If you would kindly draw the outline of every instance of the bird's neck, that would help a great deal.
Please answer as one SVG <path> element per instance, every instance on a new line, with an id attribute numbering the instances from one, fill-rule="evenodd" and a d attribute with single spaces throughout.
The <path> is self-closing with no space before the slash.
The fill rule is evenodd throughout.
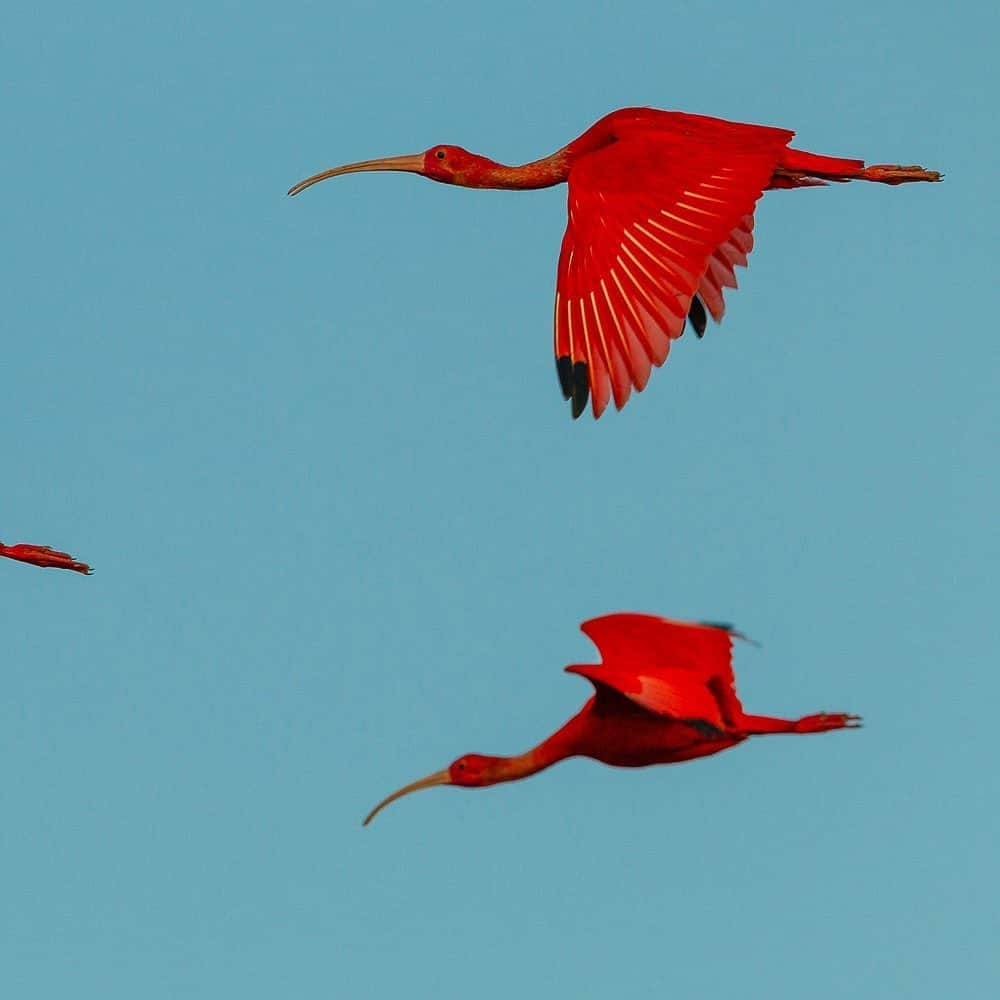
<path id="1" fill-rule="evenodd" d="M 568 178 L 570 163 L 570 157 L 563 149 L 547 157 L 518 166 L 508 166 L 484 158 L 475 171 L 465 179 L 465 186 L 509 190 L 526 190 L 544 188 L 565 182 Z"/>
<path id="2" fill-rule="evenodd" d="M 581 712 L 550 736 L 535 747 L 520 755 L 499 759 L 495 773 L 497 782 L 517 780 L 537 773 L 560 761 L 582 753 L 586 727 L 585 713 Z"/>

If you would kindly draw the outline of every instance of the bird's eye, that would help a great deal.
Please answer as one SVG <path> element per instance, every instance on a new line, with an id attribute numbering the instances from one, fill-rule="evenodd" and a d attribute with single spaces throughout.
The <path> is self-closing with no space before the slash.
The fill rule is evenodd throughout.
<path id="1" fill-rule="evenodd" d="M 465 762 L 463 761 L 459 761 L 457 765 L 458 769 L 460 770 L 464 770 L 467 766 Z"/>
<path id="2" fill-rule="evenodd" d="M 440 160 L 444 160 L 446 156 L 446 152 L 442 149 L 439 149 L 436 153 L 436 157 Z"/>

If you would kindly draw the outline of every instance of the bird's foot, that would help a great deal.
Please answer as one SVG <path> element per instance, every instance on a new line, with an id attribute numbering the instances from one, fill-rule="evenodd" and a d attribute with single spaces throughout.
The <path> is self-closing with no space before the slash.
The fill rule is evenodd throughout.
<path id="1" fill-rule="evenodd" d="M 937 171 L 927 170 L 917 165 L 905 166 L 882 164 L 876 164 L 865 167 L 860 174 L 861 179 L 893 185 L 918 181 L 935 182 L 941 181 L 943 175 Z"/>
<path id="2" fill-rule="evenodd" d="M 799 733 L 817 733 L 846 728 L 860 728 L 862 724 L 861 716 L 843 713 L 819 713 L 796 720 L 794 732 Z"/>

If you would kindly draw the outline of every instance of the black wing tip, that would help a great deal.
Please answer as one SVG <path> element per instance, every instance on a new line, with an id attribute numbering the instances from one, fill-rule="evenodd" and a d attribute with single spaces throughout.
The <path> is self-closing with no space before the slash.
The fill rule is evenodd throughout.
<path id="1" fill-rule="evenodd" d="M 565 400 L 570 400 L 573 395 L 573 364 L 570 356 L 561 356 L 556 359 L 556 368 L 562 394 Z"/>
<path id="2" fill-rule="evenodd" d="M 573 419 L 577 419 L 585 410 L 589 396 L 589 384 L 588 367 L 585 362 L 574 362 L 569 355 L 556 357 L 556 367 L 561 390 L 565 401 L 572 401 L 571 411 Z"/>
<path id="3" fill-rule="evenodd" d="M 703 620 L 698 622 L 699 625 L 732 633 L 737 631 L 736 626 L 730 622 L 711 620 Z"/>
<path id="4" fill-rule="evenodd" d="M 732 637 L 747 642 L 756 647 L 760 647 L 761 643 L 751 638 L 741 631 L 732 623 L 728 622 L 703 620 L 697 623 L 702 626 L 719 630 L 726 632 Z"/>
<path id="5" fill-rule="evenodd" d="M 572 416 L 574 420 L 579 418 L 586 408 L 589 396 L 589 384 L 588 367 L 586 363 L 577 361 L 572 366 Z"/>
<path id="6" fill-rule="evenodd" d="M 571 402 L 571 409 L 573 420 L 578 419 L 586 408 L 590 393 L 588 368 L 587 363 L 580 361 L 574 362 L 570 356 L 564 355 L 556 358 L 556 367 L 561 391 L 565 400 Z"/>
<path id="7" fill-rule="evenodd" d="M 688 317 L 698 338 L 703 338 L 707 328 L 707 315 L 703 304 L 697 295 L 692 297 L 689 309 Z"/>

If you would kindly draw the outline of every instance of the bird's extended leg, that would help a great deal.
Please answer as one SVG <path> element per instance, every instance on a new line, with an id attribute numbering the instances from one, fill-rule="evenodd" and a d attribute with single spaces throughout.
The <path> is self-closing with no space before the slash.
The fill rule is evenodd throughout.
<path id="1" fill-rule="evenodd" d="M 816 733 L 845 728 L 860 728 L 861 720 L 859 716 L 843 713 L 823 713 L 810 715 L 795 720 L 753 715 L 744 715 L 740 721 L 740 729 L 748 735 L 761 735 L 775 733 Z"/>
<path id="2" fill-rule="evenodd" d="M 906 166 L 883 164 L 876 164 L 865 167 L 858 176 L 859 179 L 894 185 L 911 182 L 925 181 L 930 182 L 940 182 L 943 176 L 939 171 L 928 170 L 917 165 Z"/>
<path id="3" fill-rule="evenodd" d="M 941 173 L 914 165 L 910 166 L 879 164 L 865 166 L 864 161 L 832 157 L 786 148 L 769 184 L 773 188 L 809 186 L 830 181 L 841 182 L 860 180 L 896 185 L 912 182 L 939 182 L 942 178 Z"/>

